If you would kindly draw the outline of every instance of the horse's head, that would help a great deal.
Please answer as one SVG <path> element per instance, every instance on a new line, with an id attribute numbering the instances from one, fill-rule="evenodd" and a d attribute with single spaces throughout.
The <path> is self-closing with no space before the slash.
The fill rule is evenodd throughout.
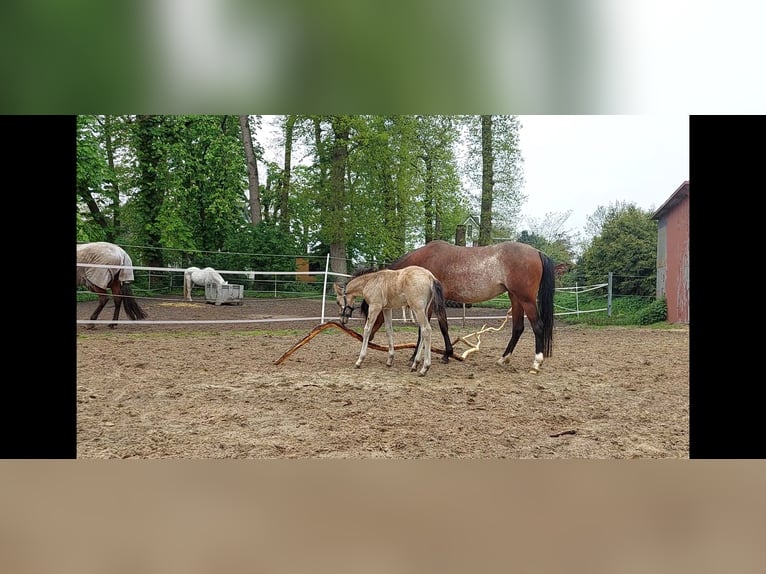
<path id="1" fill-rule="evenodd" d="M 334 282 L 333 287 L 336 294 L 336 301 L 339 308 L 339 312 L 341 323 L 345 325 L 351 317 L 354 310 L 353 302 L 355 297 L 353 296 L 347 297 L 345 286 L 341 286 Z"/>

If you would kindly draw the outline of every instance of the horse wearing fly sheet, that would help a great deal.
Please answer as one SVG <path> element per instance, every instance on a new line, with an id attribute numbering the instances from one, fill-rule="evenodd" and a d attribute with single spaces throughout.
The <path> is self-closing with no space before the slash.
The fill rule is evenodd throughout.
<path id="1" fill-rule="evenodd" d="M 443 286 L 445 299 L 463 303 L 476 303 L 487 301 L 507 291 L 511 305 L 512 331 L 510 340 L 503 354 L 496 362 L 501 365 L 509 363 L 513 351 L 524 329 L 524 316 L 528 319 L 535 335 L 535 354 L 530 373 L 538 373 L 544 358 L 552 356 L 553 336 L 555 280 L 553 261 L 546 255 L 528 244 L 514 242 L 503 242 L 488 246 L 467 247 L 457 246 L 441 240 L 434 240 L 419 248 L 406 254 L 390 265 L 388 269 L 400 269 L 414 264 L 430 270 Z M 380 327 L 382 321 L 378 318 L 372 328 L 370 340 Z"/>
<path id="2" fill-rule="evenodd" d="M 120 246 L 106 242 L 93 242 L 77 245 L 77 286 L 85 285 L 90 291 L 98 294 L 98 306 L 89 318 L 95 321 L 108 301 L 107 290 L 111 290 L 114 306 L 113 322 L 119 319 L 120 309 L 124 305 L 126 312 L 131 320 L 139 320 L 147 317 L 146 313 L 133 296 L 130 284 L 134 279 L 132 259 Z M 114 328 L 117 323 L 110 323 L 109 327 Z M 90 324 L 85 327 L 91 330 L 94 325 Z"/>
<path id="3" fill-rule="evenodd" d="M 184 273 L 184 298 L 189 301 L 192 301 L 192 290 L 195 285 L 203 287 L 208 283 L 214 283 L 218 285 L 227 285 L 228 283 L 215 269 L 208 267 L 201 269 L 197 267 L 188 267 Z"/>
<path id="4" fill-rule="evenodd" d="M 367 305 L 362 307 L 366 318 L 361 350 L 355 365 L 359 369 L 367 353 L 368 343 L 373 322 L 382 315 L 388 337 L 389 349 L 386 365 L 391 367 L 394 357 L 394 348 L 392 318 L 393 309 L 399 309 L 406 305 L 411 309 L 419 326 L 419 337 L 415 352 L 411 361 L 411 370 L 415 372 L 420 364 L 419 376 L 424 376 L 431 365 L 431 334 L 430 317 L 433 310 L 444 313 L 445 303 L 442 286 L 430 271 L 416 266 L 410 266 L 399 270 L 385 270 L 365 269 L 356 272 L 345 285 L 333 284 L 340 312 L 341 321 L 344 325 L 352 315 L 355 298 L 361 297 Z"/>

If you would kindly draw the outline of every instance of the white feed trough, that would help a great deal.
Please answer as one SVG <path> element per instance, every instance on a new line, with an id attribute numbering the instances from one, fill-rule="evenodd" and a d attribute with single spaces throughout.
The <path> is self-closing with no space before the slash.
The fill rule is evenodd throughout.
<path id="1" fill-rule="evenodd" d="M 205 283 L 205 294 L 207 303 L 214 303 L 215 305 L 228 304 L 232 304 L 241 305 L 243 301 L 243 285 L 235 284 L 224 284 L 220 285 L 212 282 Z"/>

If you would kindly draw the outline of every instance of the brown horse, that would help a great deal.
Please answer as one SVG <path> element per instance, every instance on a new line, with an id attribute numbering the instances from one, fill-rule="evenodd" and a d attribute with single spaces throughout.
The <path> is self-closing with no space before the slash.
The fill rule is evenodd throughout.
<path id="1" fill-rule="evenodd" d="M 96 320 L 108 301 L 107 290 L 111 290 L 114 306 L 113 322 L 118 320 L 121 307 L 124 303 L 125 310 L 131 320 L 138 320 L 146 318 L 147 314 L 134 298 L 130 285 L 134 278 L 131 258 L 122 248 L 114 244 L 105 242 L 95 242 L 77 245 L 77 286 L 84 285 L 91 291 L 98 294 L 98 305 L 89 320 Z M 110 323 L 109 327 L 114 328 L 117 323 Z M 92 329 L 94 325 L 90 324 L 85 328 Z"/>
<path id="2" fill-rule="evenodd" d="M 411 371 L 417 370 L 420 364 L 419 376 L 425 375 L 431 365 L 431 334 L 430 317 L 433 310 L 444 310 L 445 302 L 441 284 L 429 270 L 415 266 L 409 266 L 398 270 L 382 269 L 384 270 L 364 269 L 356 272 L 345 285 L 333 284 L 342 323 L 346 324 L 354 309 L 353 303 L 356 297 L 362 297 L 367 306 L 362 308 L 366 318 L 361 350 L 355 365 L 358 369 L 367 353 L 368 343 L 373 322 L 382 316 L 388 337 L 389 349 L 386 365 L 391 366 L 394 356 L 392 317 L 393 310 L 408 306 L 414 315 L 419 327 L 418 343 L 411 361 Z"/>
<path id="3" fill-rule="evenodd" d="M 528 318 L 535 336 L 535 354 L 530 373 L 538 373 L 544 358 L 552 355 L 554 309 L 553 302 L 555 289 L 554 266 L 552 260 L 546 255 L 528 244 L 513 242 L 504 242 L 489 246 L 467 247 L 456 246 L 442 240 L 434 240 L 396 260 L 388 269 L 399 269 L 412 265 L 418 265 L 431 271 L 442 284 L 445 299 L 463 303 L 476 303 L 486 301 L 507 291 L 511 303 L 512 331 L 511 338 L 498 364 L 508 364 L 512 353 L 524 329 L 524 315 Z M 381 321 L 377 319 L 371 330 L 371 338 L 380 327 Z"/>

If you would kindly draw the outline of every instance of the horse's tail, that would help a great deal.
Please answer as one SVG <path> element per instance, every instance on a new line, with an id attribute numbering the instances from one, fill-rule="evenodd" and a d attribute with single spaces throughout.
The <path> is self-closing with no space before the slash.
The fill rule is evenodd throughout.
<path id="1" fill-rule="evenodd" d="M 543 329 L 543 353 L 544 357 L 548 357 L 552 356 L 553 340 L 554 306 L 555 282 L 555 271 L 552 259 L 544 253 L 540 252 L 543 269 L 541 280 L 538 291 L 538 307 L 539 317 L 542 323 Z"/>
<path id="2" fill-rule="evenodd" d="M 123 299 L 123 307 L 131 320 L 138 320 L 145 319 L 147 315 L 146 311 L 141 307 L 133 295 L 132 290 L 129 283 L 123 283 L 121 286 L 121 292 Z"/>
<path id="3" fill-rule="evenodd" d="M 444 363 L 448 362 L 449 358 L 453 353 L 453 347 L 449 336 L 446 312 L 446 300 L 444 296 L 442 283 L 438 279 L 434 279 L 431 286 L 432 295 L 431 302 L 429 306 L 428 317 L 430 318 L 433 311 L 437 312 L 436 313 L 440 329 L 444 340 L 445 348 L 442 360 Z"/>

